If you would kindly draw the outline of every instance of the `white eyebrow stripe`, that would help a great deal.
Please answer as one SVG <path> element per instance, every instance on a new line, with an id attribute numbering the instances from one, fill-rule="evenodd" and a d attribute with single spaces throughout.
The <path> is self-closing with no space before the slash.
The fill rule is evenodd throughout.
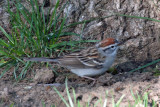
<path id="1" fill-rule="evenodd" d="M 117 44 L 113 44 L 111 45 L 106 48 L 102 48 L 103 51 L 105 51 L 109 49 L 113 46 L 117 46 Z"/>
<path id="2" fill-rule="evenodd" d="M 111 48 L 109 47 L 106 48 L 101 50 L 105 51 Z"/>

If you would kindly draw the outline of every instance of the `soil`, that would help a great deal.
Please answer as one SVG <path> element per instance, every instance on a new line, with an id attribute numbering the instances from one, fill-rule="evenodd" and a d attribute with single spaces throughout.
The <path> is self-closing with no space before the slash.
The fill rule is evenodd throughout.
<path id="1" fill-rule="evenodd" d="M 68 76 L 67 75 L 61 75 L 57 76 L 53 75 L 48 68 L 44 68 L 40 69 L 36 69 L 35 76 L 31 73 L 31 75 L 28 75 L 25 79 L 18 82 L 15 82 L 15 80 L 11 80 L 10 74 L 6 73 L 4 77 L 0 80 L 0 93 L 1 107 L 9 107 L 9 105 L 13 104 L 17 107 L 42 107 L 45 103 L 46 107 L 50 107 L 51 105 L 55 105 L 58 107 L 65 107 L 65 105 L 62 100 L 56 92 L 52 85 L 54 85 L 65 99 L 68 100 L 65 85 L 65 80 L 66 76 L 67 76 L 68 80 L 68 86 L 72 97 L 73 99 L 72 88 L 74 88 L 76 93 L 76 97 L 80 102 L 81 104 L 85 106 L 90 99 L 90 104 L 89 106 L 91 107 L 100 99 L 104 102 L 106 95 L 106 91 L 108 91 L 107 102 L 107 107 L 112 107 L 112 98 L 114 98 L 116 102 L 123 95 L 125 95 L 120 105 L 120 107 L 128 107 L 129 101 L 132 105 L 134 103 L 134 99 L 132 95 L 131 94 L 131 89 L 135 95 L 137 93 L 140 95 L 144 95 L 145 92 L 149 92 L 149 105 L 152 106 L 151 104 L 152 100 L 156 101 L 157 104 L 160 104 L 160 80 L 159 76 L 155 76 L 154 77 L 153 72 L 132 72 L 134 73 L 126 72 L 120 72 L 116 74 L 106 73 L 100 76 L 94 78 L 98 80 L 96 82 L 93 86 L 93 81 L 76 76 L 73 74 L 69 73 Z M 46 76 L 42 76 L 49 72 L 50 72 L 50 75 Z M 98 107 L 102 107 L 100 103 L 98 103 Z"/>

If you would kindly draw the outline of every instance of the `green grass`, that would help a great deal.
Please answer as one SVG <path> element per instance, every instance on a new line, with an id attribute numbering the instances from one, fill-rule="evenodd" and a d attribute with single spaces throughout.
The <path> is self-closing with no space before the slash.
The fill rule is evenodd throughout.
<path id="1" fill-rule="evenodd" d="M 144 107 L 148 107 L 149 105 L 147 104 L 149 104 L 153 107 L 157 107 L 157 103 L 156 105 L 155 101 L 152 100 L 151 104 L 149 101 L 149 94 L 148 92 L 144 92 L 144 94 L 142 95 L 138 93 L 134 94 L 132 90 L 131 91 L 131 96 L 133 97 L 134 101 L 133 105 L 132 103 L 131 105 L 130 101 L 128 101 L 128 107 L 139 107 L 141 105 Z M 67 78 L 65 82 L 66 87 L 67 97 L 69 99 L 65 99 L 55 87 L 54 88 L 54 89 L 57 93 L 66 106 L 67 107 L 84 107 L 84 106 L 81 105 L 79 100 L 77 100 L 76 94 L 74 89 L 72 89 L 72 93 L 69 92 L 68 84 L 67 83 Z M 101 107 L 107 107 L 105 106 L 109 103 L 107 101 L 108 91 L 106 91 L 106 98 L 102 100 L 104 101 L 103 103 L 101 98 L 96 101 L 94 105 L 94 107 L 98 107 L 97 106 L 99 107 L 101 104 Z M 117 102 L 115 102 L 113 95 L 112 98 L 112 107 L 121 107 L 121 102 L 122 102 L 124 97 L 126 96 L 124 95 L 123 94 Z M 86 103 L 85 107 L 91 107 L 90 106 L 90 100 Z M 72 95 L 74 97 L 71 97 L 71 93 Z"/>
<path id="2" fill-rule="evenodd" d="M 11 25 L 12 26 L 11 30 L 11 34 L 6 33 L 6 32 L 0 25 L 0 29 L 3 33 L 5 37 L 5 39 L 0 39 L 0 68 L 4 68 L 5 69 L 1 74 L 1 78 L 5 72 L 6 73 L 9 69 L 14 68 L 14 77 L 20 79 L 24 78 L 28 69 L 34 64 L 30 62 L 24 62 L 23 59 L 24 56 L 31 57 L 29 56 L 36 57 L 44 57 L 49 56 L 47 57 L 53 56 L 54 52 L 55 52 L 61 47 L 67 45 L 62 42 L 58 43 L 61 45 L 57 45 L 60 37 L 67 36 L 64 34 L 69 32 L 63 32 L 63 28 L 65 24 L 66 17 L 60 17 L 61 13 L 58 13 L 57 11 L 59 4 L 59 0 L 57 2 L 50 18 L 49 14 L 45 17 L 43 7 L 39 8 L 37 0 L 32 0 L 28 1 L 28 3 L 31 8 L 30 10 L 25 7 L 19 0 L 14 1 L 13 3 L 16 8 L 17 9 L 13 12 L 10 7 L 10 3 L 8 1 L 8 6 L 7 10 L 10 15 Z M 18 74 L 17 71 L 22 67 L 23 67 L 22 71 Z M 61 10 L 65 7 L 67 3 L 60 9 Z M 52 47 L 55 45 L 56 45 L 53 49 Z M 71 44 L 66 44 L 69 45 Z"/>
<path id="3" fill-rule="evenodd" d="M 158 59 L 153 61 L 149 63 L 147 63 L 147 64 L 134 69 L 128 72 L 135 72 L 136 71 L 147 67 L 157 63 L 160 62 L 160 59 Z"/>
<path id="4" fill-rule="evenodd" d="M 143 107 L 148 107 L 149 105 L 148 104 L 150 104 L 150 106 L 152 107 L 157 107 L 157 105 L 153 99 L 151 103 L 149 103 L 149 100 L 148 102 L 149 98 L 148 95 L 150 94 L 147 92 L 144 93 L 143 96 L 137 93 L 135 95 L 132 90 L 131 92 L 132 96 L 133 96 L 134 100 L 135 103 L 131 105 L 130 103 L 129 106 L 130 107 L 138 107 L 136 106 L 140 105 L 138 106 L 143 105 Z"/>

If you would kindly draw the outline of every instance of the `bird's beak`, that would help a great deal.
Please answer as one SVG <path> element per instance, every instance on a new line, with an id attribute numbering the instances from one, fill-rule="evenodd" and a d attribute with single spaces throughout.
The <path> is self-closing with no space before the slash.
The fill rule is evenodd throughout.
<path id="1" fill-rule="evenodd" d="M 119 46 L 124 44 L 124 42 L 119 42 L 118 45 Z"/>

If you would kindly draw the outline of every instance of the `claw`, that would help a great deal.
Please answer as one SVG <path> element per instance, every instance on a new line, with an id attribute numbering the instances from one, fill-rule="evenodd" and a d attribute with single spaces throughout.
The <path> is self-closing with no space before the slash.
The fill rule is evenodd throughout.
<path id="1" fill-rule="evenodd" d="M 93 78 L 87 76 L 83 76 L 83 78 L 89 79 L 93 81 L 91 84 L 91 86 L 94 86 L 97 80 Z"/>

